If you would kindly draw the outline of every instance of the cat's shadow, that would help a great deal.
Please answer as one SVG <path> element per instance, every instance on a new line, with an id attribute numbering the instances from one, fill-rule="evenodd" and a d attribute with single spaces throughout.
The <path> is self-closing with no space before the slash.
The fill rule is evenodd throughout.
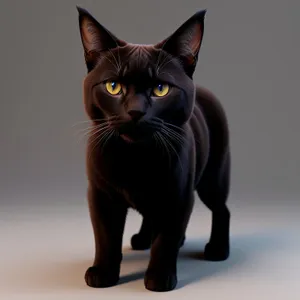
<path id="1" fill-rule="evenodd" d="M 202 240 L 192 240 L 187 238 L 185 245 L 181 250 L 178 262 L 178 282 L 177 289 L 178 289 L 196 282 L 200 282 L 215 276 L 221 276 L 228 272 L 234 272 L 234 269 L 239 268 L 247 269 L 247 265 L 251 265 L 257 256 L 262 255 L 278 245 L 282 244 L 278 236 L 266 233 L 237 236 L 232 237 L 231 255 L 228 260 L 221 262 L 213 262 L 205 261 L 201 252 L 205 245 L 206 241 Z M 84 279 L 85 270 L 90 266 L 91 261 L 88 260 L 84 261 L 71 261 L 59 264 L 54 268 L 48 268 L 44 264 L 40 270 L 32 270 L 31 276 L 38 273 L 43 274 L 41 277 L 35 276 L 26 280 L 39 287 L 38 289 L 53 289 L 57 290 L 62 289 L 87 289 Z M 144 289 L 143 278 L 149 259 L 149 251 L 133 251 L 128 247 L 124 247 L 120 283 L 111 289 L 120 288 L 129 288 L 133 290 L 139 290 Z"/>

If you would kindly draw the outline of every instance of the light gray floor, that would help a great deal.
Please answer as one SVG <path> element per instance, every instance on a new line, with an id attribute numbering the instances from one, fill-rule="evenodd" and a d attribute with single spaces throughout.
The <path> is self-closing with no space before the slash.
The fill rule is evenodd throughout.
<path id="1" fill-rule="evenodd" d="M 238 196 L 232 197 L 230 204 L 232 212 L 232 254 L 227 262 L 207 262 L 197 258 L 209 236 L 210 226 L 210 214 L 198 200 L 188 230 L 187 242 L 180 255 L 178 272 L 179 284 L 175 291 L 168 293 L 152 293 L 144 289 L 142 275 L 148 263 L 148 252 L 132 252 L 129 247 L 130 236 L 135 233 L 140 224 L 140 217 L 133 211 L 129 215 L 125 233 L 121 284 L 113 288 L 105 289 L 93 289 L 86 286 L 83 279 L 84 272 L 93 259 L 93 237 L 85 200 L 81 204 L 71 205 L 72 199 L 64 199 L 63 206 L 58 204 L 60 199 L 50 198 L 47 205 L 6 205 L 1 208 L 0 229 L 1 242 L 0 253 L 0 299 L 7 300 L 23 299 L 38 300 L 51 299 L 55 300 L 82 299 L 204 299 L 236 299 L 240 300 L 269 299 L 299 300 L 300 290 L 300 256 L 299 217 L 300 207 L 298 198 L 291 196 L 277 196 L 277 198 L 265 195 L 240 200 Z M 272 208 L 267 210 L 267 203 L 273 203 Z"/>

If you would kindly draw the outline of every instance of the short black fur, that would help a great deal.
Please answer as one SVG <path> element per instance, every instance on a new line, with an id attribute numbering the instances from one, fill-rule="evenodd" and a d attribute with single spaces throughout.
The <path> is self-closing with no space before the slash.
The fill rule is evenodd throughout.
<path id="1" fill-rule="evenodd" d="M 212 211 L 212 227 L 210 239 L 205 248 L 205 259 L 217 261 L 227 259 L 230 251 L 229 234 L 230 213 L 226 204 L 229 192 L 230 178 L 230 151 L 228 126 L 226 116 L 220 103 L 213 94 L 203 88 L 197 87 L 192 80 L 203 38 L 205 11 L 198 12 L 188 20 L 168 38 L 155 45 L 137 45 L 127 43 L 119 39 L 101 25 L 85 10 L 78 7 L 80 30 L 88 73 L 84 83 L 84 99 L 85 109 L 93 125 L 87 147 L 88 202 L 95 240 L 95 258 L 93 266 L 88 269 L 85 275 L 86 283 L 92 287 L 108 287 L 118 284 L 122 254 L 122 238 L 128 208 L 135 208 L 144 218 L 139 232 L 132 237 L 131 244 L 133 249 L 140 250 L 151 248 L 151 255 L 149 265 L 145 275 L 145 288 L 154 291 L 169 291 L 175 288 L 177 283 L 177 260 L 179 249 L 184 244 L 186 230 L 194 204 L 194 190 L 203 202 Z M 116 87 L 121 90 L 114 95 Z"/>

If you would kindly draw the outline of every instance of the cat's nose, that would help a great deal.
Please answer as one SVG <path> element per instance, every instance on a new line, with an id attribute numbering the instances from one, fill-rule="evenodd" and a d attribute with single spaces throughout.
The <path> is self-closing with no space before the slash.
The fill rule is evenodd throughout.
<path id="1" fill-rule="evenodd" d="M 132 110 L 128 111 L 128 113 L 133 121 L 135 121 L 135 122 L 140 120 L 145 114 L 145 112 L 138 110 Z"/>

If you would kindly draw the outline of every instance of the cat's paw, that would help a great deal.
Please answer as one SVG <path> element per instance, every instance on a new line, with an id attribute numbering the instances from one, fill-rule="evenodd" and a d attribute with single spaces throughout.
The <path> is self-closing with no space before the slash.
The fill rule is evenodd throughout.
<path id="1" fill-rule="evenodd" d="M 150 248 L 151 244 L 151 239 L 147 236 L 145 236 L 141 234 L 136 234 L 132 236 L 131 241 L 131 246 L 133 250 L 146 250 Z"/>
<path id="2" fill-rule="evenodd" d="M 144 280 L 145 288 L 148 290 L 156 292 L 167 292 L 175 289 L 175 288 L 177 284 L 177 276 L 175 272 L 147 272 Z"/>
<path id="3" fill-rule="evenodd" d="M 226 260 L 229 256 L 230 252 L 229 247 L 228 245 L 224 246 L 216 245 L 209 243 L 207 243 L 205 247 L 204 254 L 205 259 L 211 261 L 222 261 Z"/>
<path id="4" fill-rule="evenodd" d="M 105 288 L 114 286 L 118 283 L 119 279 L 119 273 L 117 272 L 104 272 L 102 268 L 98 266 L 93 266 L 89 268 L 88 268 L 85 274 L 85 281 L 88 286 L 95 288 Z"/>

